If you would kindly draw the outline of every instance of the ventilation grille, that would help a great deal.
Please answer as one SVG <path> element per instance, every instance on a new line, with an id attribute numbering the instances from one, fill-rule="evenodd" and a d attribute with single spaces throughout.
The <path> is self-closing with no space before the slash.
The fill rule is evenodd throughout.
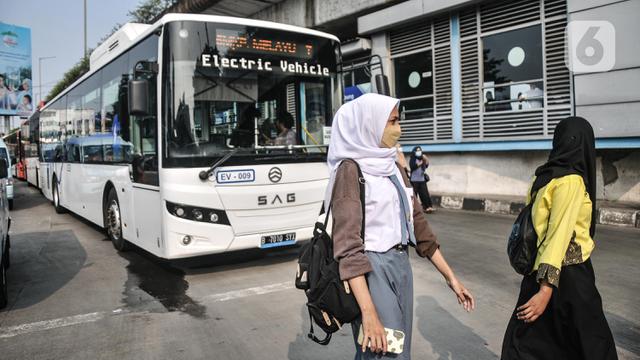
<path id="1" fill-rule="evenodd" d="M 570 73 L 565 64 L 565 59 L 566 47 L 564 35 L 564 31 L 566 24 L 566 18 L 562 17 L 545 23 L 546 79 L 546 90 L 547 120 L 547 135 L 551 135 L 556 124 L 563 118 L 571 115 L 571 98 Z"/>
<path id="2" fill-rule="evenodd" d="M 447 17 L 442 17 L 435 20 L 434 25 L 434 41 L 435 45 L 448 44 L 450 40 L 450 16 L 445 16 Z"/>
<path id="3" fill-rule="evenodd" d="M 463 138 L 476 138 L 480 136 L 479 98 L 479 79 L 478 46 L 478 41 L 476 37 L 461 40 L 461 89 L 462 111 L 462 133 Z"/>
<path id="4" fill-rule="evenodd" d="M 567 16 L 567 9 L 566 0 L 545 0 L 543 5 L 544 7 L 544 13 L 546 18 L 558 16 Z"/>
<path id="5" fill-rule="evenodd" d="M 556 126 L 561 120 L 565 118 L 573 115 L 571 107 L 557 107 L 555 108 L 551 108 L 547 109 L 547 134 L 552 135 L 554 130 Z"/>
<path id="6" fill-rule="evenodd" d="M 417 143 L 422 143 L 426 141 L 431 141 L 435 140 L 434 123 L 435 123 L 433 118 L 424 118 L 426 119 L 421 119 L 403 120 L 402 123 L 403 134 L 400 140 L 400 142 L 404 144 Z"/>
<path id="7" fill-rule="evenodd" d="M 516 1 L 505 1 L 488 3 L 480 6 L 481 28 L 483 32 L 502 29 L 508 27 L 522 24 L 540 19 L 540 2 L 529 0 L 520 0 Z"/>
<path id="8" fill-rule="evenodd" d="M 522 136 L 533 137 L 544 135 L 543 110 L 515 112 L 485 113 L 483 117 L 483 138 L 489 138 L 522 137 Z"/>
<path id="9" fill-rule="evenodd" d="M 463 38 L 470 36 L 475 36 L 477 33 L 477 8 L 473 7 L 473 8 L 463 11 L 459 14 L 460 24 L 460 36 Z"/>
<path id="10" fill-rule="evenodd" d="M 110 52 L 117 48 L 119 44 L 119 42 L 120 41 L 116 40 L 110 44 L 108 48 L 109 53 Z"/>
<path id="11" fill-rule="evenodd" d="M 441 46 L 434 49 L 435 77 L 435 86 L 434 91 L 435 95 L 436 127 L 436 140 L 452 140 L 452 92 L 450 50 L 450 46 Z"/>
<path id="12" fill-rule="evenodd" d="M 565 50 L 564 29 L 566 25 L 567 0 L 520 1 L 503 1 L 484 4 L 460 12 L 461 48 L 462 133 L 463 140 L 494 139 L 507 139 L 538 138 L 551 135 L 557 123 L 564 118 L 571 115 L 571 97 L 570 74 L 564 63 Z M 545 105 L 543 109 L 513 112 L 508 111 L 492 112 L 483 112 L 483 95 L 480 90 L 481 82 L 481 65 L 478 58 L 480 32 L 495 31 L 540 20 L 542 12 L 544 19 L 545 92 Z M 476 24 L 479 20 L 473 16 L 479 16 L 480 29 Z"/>
<path id="13" fill-rule="evenodd" d="M 286 104 L 287 112 L 294 115 L 294 120 L 298 120 L 296 115 L 294 114 L 297 114 L 296 108 L 295 95 L 295 84 L 291 83 L 286 85 Z"/>
<path id="14" fill-rule="evenodd" d="M 419 49 L 431 46 L 431 23 L 427 21 L 416 23 L 390 32 L 390 51 L 391 55 L 394 55 Z"/>

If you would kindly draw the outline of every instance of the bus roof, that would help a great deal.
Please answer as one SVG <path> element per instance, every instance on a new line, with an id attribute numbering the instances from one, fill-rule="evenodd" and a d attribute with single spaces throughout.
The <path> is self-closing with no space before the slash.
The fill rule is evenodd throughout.
<path id="1" fill-rule="evenodd" d="M 267 21 L 242 18 L 224 16 L 176 13 L 171 13 L 165 15 L 152 25 L 129 23 L 124 25 L 134 24 L 138 28 L 133 33 L 138 36 L 128 43 L 127 46 L 118 47 L 120 51 L 115 51 L 107 57 L 109 59 L 103 59 L 98 66 L 94 68 L 90 66 L 90 70 L 47 103 L 41 110 L 45 110 L 54 102 L 94 73 L 98 71 L 109 63 L 113 59 L 123 53 L 167 23 L 179 21 L 192 21 L 220 23 L 251 26 L 274 29 L 305 34 L 312 36 L 322 37 L 339 42 L 339 38 L 331 34 L 307 28 Z M 103 52 L 110 47 L 123 36 L 119 33 L 124 30 L 121 28 L 113 34 L 97 48 L 93 52 L 99 51 Z M 147 31 L 141 31 L 145 26 Z"/>

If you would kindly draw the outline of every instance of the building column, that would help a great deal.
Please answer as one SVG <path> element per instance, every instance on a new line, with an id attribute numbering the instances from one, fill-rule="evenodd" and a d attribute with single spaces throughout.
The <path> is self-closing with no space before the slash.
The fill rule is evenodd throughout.
<path id="1" fill-rule="evenodd" d="M 462 111 L 461 88 L 461 62 L 460 39 L 460 32 L 459 15 L 455 13 L 450 17 L 451 35 L 450 43 L 451 63 L 452 102 L 452 138 L 455 143 L 460 143 L 462 140 Z"/>

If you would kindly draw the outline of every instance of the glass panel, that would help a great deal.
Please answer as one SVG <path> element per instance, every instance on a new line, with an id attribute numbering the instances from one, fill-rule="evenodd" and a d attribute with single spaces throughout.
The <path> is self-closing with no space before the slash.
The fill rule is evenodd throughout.
<path id="1" fill-rule="evenodd" d="M 486 112 L 513 110 L 524 110 L 542 108 L 544 103 L 543 81 L 524 83 L 511 85 L 492 87 L 485 87 L 484 92 L 484 108 Z"/>
<path id="2" fill-rule="evenodd" d="M 303 83 L 300 87 L 304 90 L 301 95 L 302 99 L 302 103 L 304 107 L 302 112 L 303 116 L 301 122 L 301 135 L 303 143 L 308 144 L 319 145 L 323 144 L 323 130 L 324 120 L 327 116 L 327 103 L 323 84 L 311 83 Z M 315 151 L 321 151 L 317 147 Z"/>
<path id="3" fill-rule="evenodd" d="M 529 80 L 536 80 L 542 78 L 542 61 L 541 38 L 541 29 L 539 24 L 531 27 L 515 30 L 488 36 L 482 38 L 483 52 L 484 82 L 498 85 L 511 82 L 519 82 Z"/>
<path id="4" fill-rule="evenodd" d="M 428 118 L 432 118 L 434 113 L 433 110 L 433 100 L 432 96 L 427 98 L 416 99 L 410 100 L 401 100 L 399 107 L 401 118 L 403 120 L 407 120 Z"/>
<path id="5" fill-rule="evenodd" d="M 144 116 L 130 116 L 130 134 L 133 151 L 132 157 L 134 182 L 155 185 L 159 184 L 158 170 L 157 117 L 157 75 L 153 69 L 158 57 L 158 36 L 152 35 L 129 52 L 128 65 L 131 79 L 146 80 L 148 88 L 148 105 L 149 113 Z M 112 132 L 119 134 L 120 130 L 114 128 Z"/>
<path id="6" fill-rule="evenodd" d="M 344 100 L 345 102 L 353 100 L 364 94 L 369 93 L 372 91 L 371 77 L 368 68 L 364 67 L 361 67 L 351 70 L 343 75 L 349 80 L 344 83 Z M 353 66 L 365 66 L 365 64 L 357 64 Z"/>
<path id="7" fill-rule="evenodd" d="M 251 149 L 267 145 L 313 145 L 322 132 L 322 127 L 330 125 L 332 110 L 337 104 L 331 101 L 338 84 L 336 80 L 336 43 L 327 39 L 277 30 L 223 24 L 190 22 L 168 23 L 166 30 L 165 57 L 164 75 L 165 117 L 164 141 L 167 145 L 164 154 L 167 166 L 208 166 L 216 158 L 233 149 Z"/>
<path id="8" fill-rule="evenodd" d="M 101 71 L 94 74 L 86 80 L 82 87 L 82 120 L 80 126 L 80 132 L 75 135 L 88 136 L 96 134 L 96 128 L 99 133 L 101 126 L 100 122 L 101 118 L 100 106 L 101 102 L 100 92 L 101 88 Z"/>
<path id="9" fill-rule="evenodd" d="M 40 142 L 41 149 L 40 151 L 41 159 L 39 160 L 46 162 L 61 161 L 63 153 L 62 145 L 62 140 L 65 135 L 64 131 L 66 122 L 66 110 L 67 96 L 63 96 L 41 113 Z"/>
<path id="10" fill-rule="evenodd" d="M 400 98 L 430 95 L 434 94 L 433 93 L 432 58 L 431 50 L 393 59 L 394 64 L 395 78 L 395 97 Z"/>
<path id="11" fill-rule="evenodd" d="M 83 158 L 83 163 L 101 163 L 103 160 L 103 144 L 83 144 L 82 148 Z"/>

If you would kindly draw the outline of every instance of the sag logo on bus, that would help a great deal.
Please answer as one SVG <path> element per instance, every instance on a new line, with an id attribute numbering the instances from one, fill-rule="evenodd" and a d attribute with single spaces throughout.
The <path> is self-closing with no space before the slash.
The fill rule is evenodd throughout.
<path id="1" fill-rule="evenodd" d="M 269 205 L 267 204 L 273 205 L 277 203 L 282 204 L 284 203 L 282 198 L 278 195 L 277 194 L 270 199 L 269 196 L 265 195 L 261 196 L 258 196 L 258 205 L 260 206 Z M 295 201 L 295 193 L 289 193 L 283 197 L 287 204 L 288 203 L 294 203 Z"/>

